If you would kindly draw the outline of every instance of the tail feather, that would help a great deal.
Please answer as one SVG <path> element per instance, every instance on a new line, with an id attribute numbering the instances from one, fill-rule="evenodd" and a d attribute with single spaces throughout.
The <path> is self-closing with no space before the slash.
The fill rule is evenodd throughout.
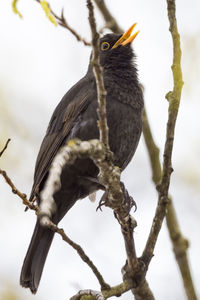
<path id="1" fill-rule="evenodd" d="M 42 227 L 39 222 L 39 220 L 37 220 L 37 221 L 33 235 L 22 267 L 20 278 L 20 284 L 24 287 L 30 288 L 31 292 L 35 294 L 37 290 L 40 280 L 46 259 L 48 252 L 52 242 L 54 236 L 54 232 L 51 230 L 47 228 Z"/>
<path id="2" fill-rule="evenodd" d="M 29 247 L 23 263 L 20 278 L 20 283 L 23 287 L 30 288 L 31 292 L 35 294 L 37 291 L 40 281 L 44 266 L 55 232 L 50 229 L 41 226 L 39 220 L 37 220 L 36 224 Z M 77 199 L 82 198 L 82 192 L 80 195 L 80 190 L 78 189 L 74 193 L 74 186 L 71 191 L 70 189 L 66 190 L 60 190 L 57 194 L 53 195 L 57 205 L 57 210 L 55 215 L 53 216 L 52 221 L 57 225 L 64 216 L 69 209 L 73 206 Z M 85 191 L 85 196 L 91 192 L 89 190 L 87 194 Z"/>

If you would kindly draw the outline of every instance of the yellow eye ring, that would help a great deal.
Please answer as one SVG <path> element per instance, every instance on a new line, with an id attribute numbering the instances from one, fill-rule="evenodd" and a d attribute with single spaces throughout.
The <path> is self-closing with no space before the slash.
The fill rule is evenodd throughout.
<path id="1" fill-rule="evenodd" d="M 102 42 L 101 46 L 101 50 L 104 51 L 108 50 L 110 48 L 110 44 L 107 42 Z"/>

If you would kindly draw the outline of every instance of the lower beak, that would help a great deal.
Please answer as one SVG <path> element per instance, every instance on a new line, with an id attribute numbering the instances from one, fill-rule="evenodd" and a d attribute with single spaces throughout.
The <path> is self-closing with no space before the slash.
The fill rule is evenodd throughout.
<path id="1" fill-rule="evenodd" d="M 121 37 L 113 46 L 112 49 L 118 47 L 119 45 L 123 45 L 124 46 L 128 44 L 132 43 L 136 36 L 138 35 L 139 31 L 138 31 L 132 35 L 131 34 L 133 30 L 137 23 L 134 23 Z"/>

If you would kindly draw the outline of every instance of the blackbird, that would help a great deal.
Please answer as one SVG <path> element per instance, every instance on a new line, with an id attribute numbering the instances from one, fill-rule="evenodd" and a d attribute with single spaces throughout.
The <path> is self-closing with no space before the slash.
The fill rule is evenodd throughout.
<path id="1" fill-rule="evenodd" d="M 138 32 L 132 35 L 131 34 L 136 24 L 133 24 L 123 35 L 117 34 L 107 34 L 101 38 L 99 42 L 100 62 L 103 68 L 103 74 L 104 82 L 107 93 L 107 119 L 109 130 L 109 143 L 111 150 L 114 154 L 114 164 L 124 170 L 132 158 L 138 144 L 142 129 L 143 94 L 139 84 L 136 66 L 134 62 L 134 53 L 131 47 L 131 44 Z M 60 148 L 70 140 L 76 138 L 82 140 L 99 139 L 99 133 L 97 125 L 97 94 L 96 83 L 91 63 L 90 62 L 86 75 L 71 88 L 64 96 L 56 108 L 49 123 L 46 134 L 41 145 L 35 166 L 34 181 L 30 197 L 30 201 L 37 199 L 38 205 L 40 202 L 40 194 L 45 184 L 52 161 Z M 73 165 L 66 166 L 62 172 L 61 177 L 61 189 L 54 194 L 54 198 L 57 207 L 56 211 L 52 217 L 52 221 L 56 224 L 60 221 L 77 200 L 85 197 L 97 190 L 101 188 L 97 178 L 98 174 L 98 169 L 90 159 L 77 159 Z M 54 232 L 47 228 L 41 226 L 39 220 L 37 220 L 33 235 L 26 255 L 22 267 L 20 279 L 20 284 L 24 287 L 30 288 L 32 293 L 36 293 L 49 249 L 54 236 Z"/>

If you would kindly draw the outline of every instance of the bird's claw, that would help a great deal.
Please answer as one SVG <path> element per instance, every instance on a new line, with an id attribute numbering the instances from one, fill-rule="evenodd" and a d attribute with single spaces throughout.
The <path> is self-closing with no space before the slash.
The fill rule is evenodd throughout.
<path id="1" fill-rule="evenodd" d="M 103 196 L 102 196 L 96 209 L 97 212 L 98 210 L 99 208 L 102 212 L 102 206 L 104 206 L 107 200 L 107 192 L 104 192 Z"/>
<path id="2" fill-rule="evenodd" d="M 121 187 L 124 198 L 122 205 L 126 207 L 126 211 L 130 212 L 130 211 L 134 206 L 134 213 L 137 209 L 137 205 L 133 198 L 134 197 L 131 197 L 125 187 L 123 182 L 120 182 Z M 104 206 L 108 200 L 107 197 L 107 192 L 105 191 L 99 202 L 98 207 L 97 205 L 96 212 L 99 208 L 102 212 L 102 206 Z"/>
<path id="3" fill-rule="evenodd" d="M 134 206 L 134 213 L 137 209 L 137 205 L 135 201 L 132 196 L 129 195 L 128 191 L 127 191 L 123 182 L 120 182 L 121 188 L 124 196 L 124 200 L 122 205 L 127 206 L 127 211 L 131 212 L 130 211 Z"/>

